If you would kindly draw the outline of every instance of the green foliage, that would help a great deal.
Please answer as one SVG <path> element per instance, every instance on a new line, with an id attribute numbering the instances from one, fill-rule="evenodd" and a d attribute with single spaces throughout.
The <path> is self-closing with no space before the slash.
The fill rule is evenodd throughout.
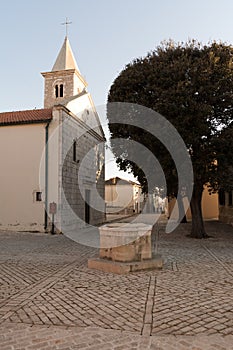
<path id="1" fill-rule="evenodd" d="M 195 187 L 201 188 L 208 183 L 210 193 L 225 185 L 231 186 L 232 180 L 232 168 L 233 164 L 232 157 L 232 129 L 230 125 L 233 119 L 233 107 L 232 103 L 233 91 L 233 50 L 232 46 L 221 43 L 214 42 L 208 45 L 203 45 L 195 41 L 176 44 L 170 41 L 162 44 L 156 50 L 149 53 L 146 57 L 137 59 L 127 65 L 113 83 L 109 92 L 108 102 L 126 102 L 135 103 L 150 108 L 166 117 L 176 128 L 185 142 L 193 163 Z M 163 146 L 155 139 L 141 130 L 125 125 L 111 124 L 111 114 L 108 110 L 108 116 L 110 124 L 110 130 L 112 137 L 121 137 L 135 140 L 142 143 L 152 151 L 160 161 L 166 175 L 168 194 L 175 195 L 177 187 L 177 180 L 175 168 L 171 157 Z M 113 149 L 121 169 L 130 169 L 146 189 L 146 180 L 141 167 L 127 160 L 127 154 L 126 150 Z"/>

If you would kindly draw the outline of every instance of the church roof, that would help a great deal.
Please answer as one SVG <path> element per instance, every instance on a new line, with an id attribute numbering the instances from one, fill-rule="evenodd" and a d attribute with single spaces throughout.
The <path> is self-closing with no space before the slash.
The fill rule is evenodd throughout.
<path id="1" fill-rule="evenodd" d="M 33 110 L 17 111 L 0 113 L 0 126 L 8 125 L 27 124 L 40 123 L 47 122 L 51 120 L 52 120 L 52 109 L 35 109 Z"/>
<path id="2" fill-rule="evenodd" d="M 70 45 L 68 37 L 65 37 L 65 39 L 62 47 L 59 53 L 55 63 L 52 69 L 52 71 L 61 71 L 70 69 L 74 69 L 78 71 L 79 73 L 79 70 L 75 59 Z"/>

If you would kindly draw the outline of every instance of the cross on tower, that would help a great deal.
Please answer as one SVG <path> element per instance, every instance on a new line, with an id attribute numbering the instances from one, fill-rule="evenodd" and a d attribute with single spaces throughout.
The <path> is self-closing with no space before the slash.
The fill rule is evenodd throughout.
<path id="1" fill-rule="evenodd" d="M 62 25 L 66 25 L 66 38 L 68 35 L 68 25 L 69 25 L 73 22 L 68 22 L 68 18 L 66 16 L 66 20 L 63 24 L 62 22 Z"/>

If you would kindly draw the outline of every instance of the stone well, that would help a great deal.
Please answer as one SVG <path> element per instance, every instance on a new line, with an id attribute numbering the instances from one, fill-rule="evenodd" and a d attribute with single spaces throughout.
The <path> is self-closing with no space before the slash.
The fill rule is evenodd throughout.
<path id="1" fill-rule="evenodd" d="M 103 226 L 99 228 L 100 240 L 100 258 L 108 259 L 114 261 L 126 262 L 133 261 L 139 261 L 147 259 L 151 259 L 152 255 L 151 244 L 151 236 L 152 226 L 141 223 L 125 224 L 127 223 L 111 223 Z"/>
<path id="2" fill-rule="evenodd" d="M 89 259 L 88 262 L 88 267 L 101 270 L 106 272 L 110 272 L 120 274 L 148 269 L 161 269 L 163 264 L 162 259 L 160 255 L 153 256 L 152 252 L 151 235 L 153 226 L 151 225 L 140 223 L 110 223 L 99 228 L 100 242 L 99 258 Z"/>

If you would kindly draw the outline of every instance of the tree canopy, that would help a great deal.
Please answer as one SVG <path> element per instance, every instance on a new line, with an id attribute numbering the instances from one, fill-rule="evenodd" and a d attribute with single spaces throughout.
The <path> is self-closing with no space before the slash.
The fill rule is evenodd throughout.
<path id="1" fill-rule="evenodd" d="M 126 102 L 133 103 L 147 107 L 159 113 L 172 123 L 183 139 L 187 148 L 193 165 L 194 185 L 191 203 L 192 221 L 192 227 L 191 236 L 201 238 L 207 236 L 204 227 L 201 208 L 202 193 L 204 186 L 208 186 L 210 192 L 216 191 L 227 183 L 228 187 L 232 185 L 232 151 L 233 147 L 232 134 L 233 106 L 232 102 L 233 92 L 233 47 L 227 44 L 214 42 L 207 45 L 203 45 L 193 40 L 186 43 L 175 43 L 171 41 L 162 44 L 145 57 L 136 59 L 125 67 L 113 83 L 109 91 L 108 102 Z M 108 107 L 109 126 L 112 138 L 121 137 L 134 140 L 143 144 L 158 158 L 163 168 L 167 182 L 168 195 L 174 195 L 177 189 L 178 180 L 174 163 L 171 156 L 164 146 L 147 132 L 127 125 L 127 119 L 125 124 L 111 124 L 112 116 Z M 127 159 L 127 151 L 123 148 L 117 149 L 113 147 L 113 151 L 117 157 L 119 166 L 123 169 L 130 169 L 146 189 L 146 183 L 141 167 Z"/>

